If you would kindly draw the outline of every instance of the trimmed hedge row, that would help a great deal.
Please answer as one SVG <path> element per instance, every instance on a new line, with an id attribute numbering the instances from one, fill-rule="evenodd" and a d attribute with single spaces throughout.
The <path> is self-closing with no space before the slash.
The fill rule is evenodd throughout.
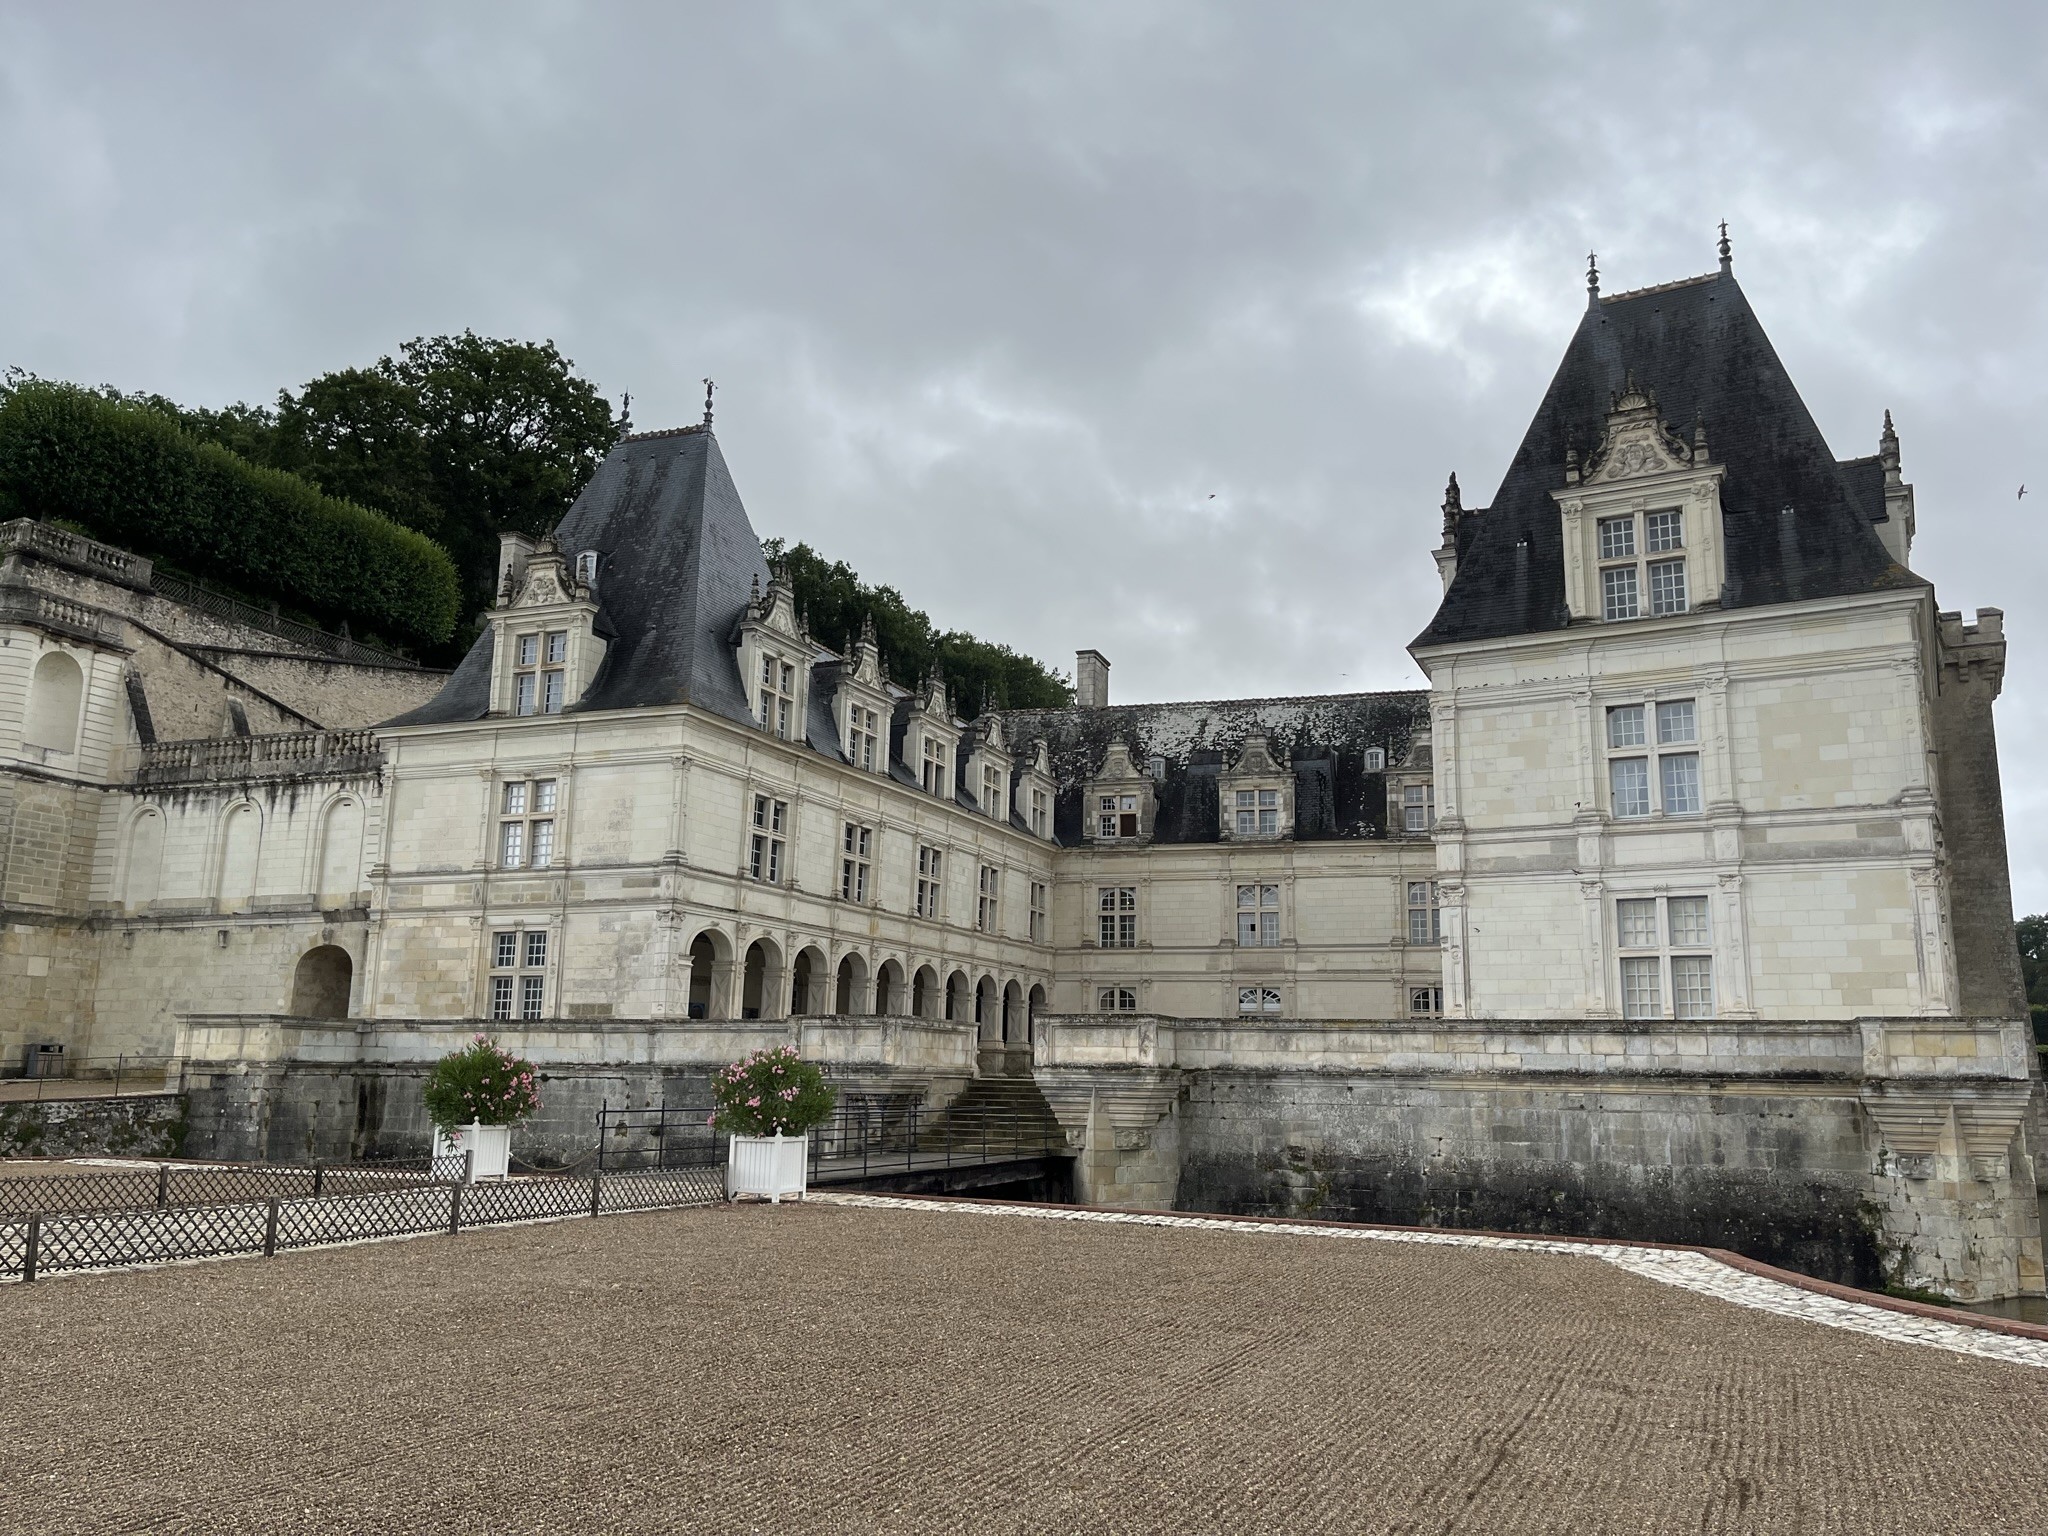
<path id="1" fill-rule="evenodd" d="M 431 645 L 449 638 L 459 617 L 460 585 L 450 556 L 430 539 L 350 502 L 329 497 L 289 473 L 253 465 L 221 447 L 192 438 L 164 414 L 67 385 L 30 380 L 0 395 L 0 516 L 69 521 L 104 540 L 301 608 L 330 623 L 344 620 L 394 641 Z"/>

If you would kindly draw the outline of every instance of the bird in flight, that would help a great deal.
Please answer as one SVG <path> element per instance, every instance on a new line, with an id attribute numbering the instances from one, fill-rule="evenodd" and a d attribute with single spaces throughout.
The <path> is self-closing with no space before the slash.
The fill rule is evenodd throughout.
<path id="1" fill-rule="evenodd" d="M 2027 488 L 2023 483 L 2018 491 L 2016 499 L 2023 499 L 2027 492 Z"/>

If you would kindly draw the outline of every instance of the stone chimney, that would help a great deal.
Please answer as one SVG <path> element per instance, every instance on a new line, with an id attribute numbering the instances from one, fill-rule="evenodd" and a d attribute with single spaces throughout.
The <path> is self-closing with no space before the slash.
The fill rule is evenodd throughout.
<path id="1" fill-rule="evenodd" d="M 500 606 L 511 600 L 524 580 L 527 566 L 538 542 L 534 537 L 523 533 L 501 531 L 497 599 Z"/>
<path id="2" fill-rule="evenodd" d="M 1109 701 L 1108 679 L 1110 663 L 1100 652 L 1090 649 L 1077 651 L 1075 675 L 1076 705 L 1086 708 L 1105 707 Z"/>

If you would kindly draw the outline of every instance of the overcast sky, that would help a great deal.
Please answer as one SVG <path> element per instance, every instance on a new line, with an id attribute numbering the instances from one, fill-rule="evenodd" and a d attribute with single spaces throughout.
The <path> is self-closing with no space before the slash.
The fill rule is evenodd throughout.
<path id="1" fill-rule="evenodd" d="M 1715 221 L 1730 220 L 1737 274 L 1838 456 L 1874 452 L 1883 409 L 1893 410 L 1920 513 L 1915 562 L 1950 608 L 2004 607 L 2014 662 L 1998 712 L 2019 907 L 2048 909 L 2048 549 L 2041 423 L 2048 398 L 2048 8 L 2037 5 L 1424 5 L 855 3 L 367 5 L 0 4 L 0 363 L 208 404 L 257 399 L 431 332 L 551 338 L 646 428 L 697 420 L 704 374 L 719 380 L 718 433 L 758 531 L 808 540 L 934 614 L 1070 669 L 1076 647 L 1103 649 L 1125 701 L 1420 686 L 1404 649 L 1438 599 L 1431 551 L 1446 473 L 1488 502 L 1582 310 L 1585 252 L 1597 248 L 1609 293 L 1711 270 Z"/>

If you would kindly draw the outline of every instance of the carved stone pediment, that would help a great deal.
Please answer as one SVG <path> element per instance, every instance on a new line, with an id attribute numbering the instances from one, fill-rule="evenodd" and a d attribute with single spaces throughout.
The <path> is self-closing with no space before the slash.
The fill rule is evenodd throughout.
<path id="1" fill-rule="evenodd" d="M 1636 388 L 1631 374 L 1625 392 L 1616 398 L 1606 419 L 1603 441 L 1589 458 L 1583 477 L 1586 482 L 1603 483 L 1669 473 L 1692 467 L 1693 451 L 1660 420 L 1654 394 Z"/>

